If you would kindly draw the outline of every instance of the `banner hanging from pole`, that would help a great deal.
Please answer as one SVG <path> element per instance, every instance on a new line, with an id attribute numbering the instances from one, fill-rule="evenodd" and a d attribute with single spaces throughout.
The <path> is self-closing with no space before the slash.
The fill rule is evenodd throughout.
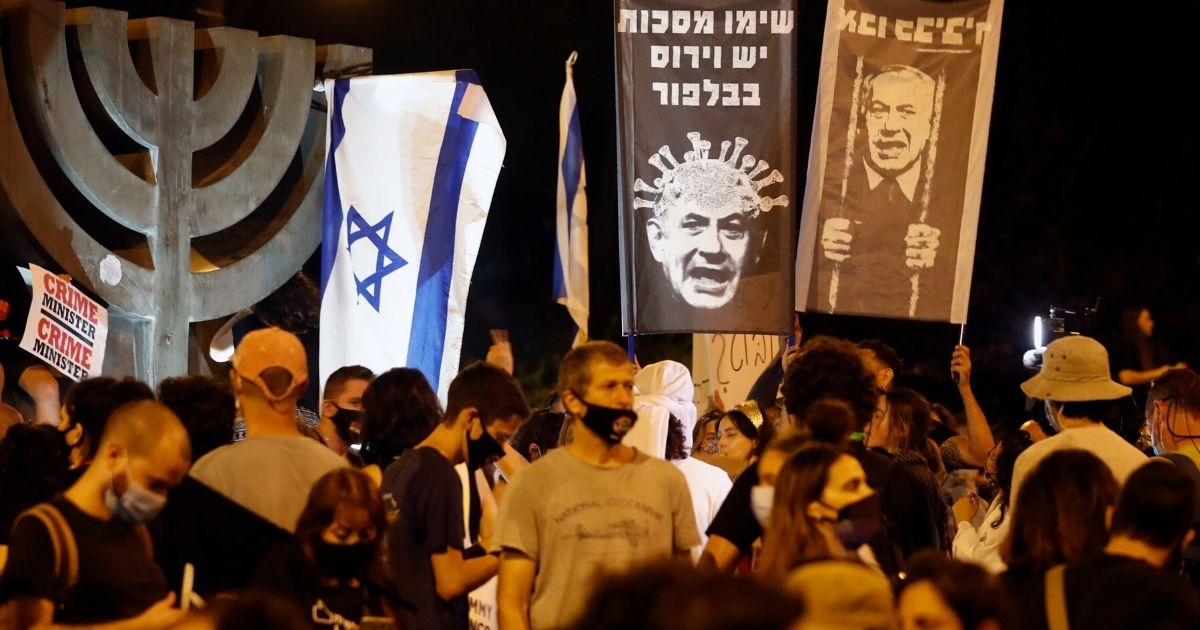
<path id="1" fill-rule="evenodd" d="M 793 0 L 739 1 L 737 9 L 711 9 L 713 2 L 670 0 L 618 0 L 615 5 L 617 62 L 619 212 L 623 330 L 627 334 L 666 332 L 749 332 L 786 334 L 791 324 L 794 250 L 791 245 L 797 173 L 795 162 L 795 13 Z"/>
<path id="2" fill-rule="evenodd" d="M 999 40 L 1003 0 L 967 0 L 939 3 L 910 0 L 829 0 L 797 263 L 796 310 L 963 323 L 967 312 Z"/>
<path id="3" fill-rule="evenodd" d="M 329 103 L 322 252 L 320 378 L 322 383 L 336 368 L 358 364 L 379 372 L 405 366 L 420 370 L 444 403 L 448 385 L 458 371 L 468 290 L 506 146 L 504 136 L 474 70 L 328 80 L 324 83 Z"/>
<path id="4" fill-rule="evenodd" d="M 559 152 L 556 223 L 555 257 L 553 273 L 554 295 L 556 302 L 566 307 L 577 328 L 573 347 L 588 341 L 588 319 L 590 314 L 586 173 L 583 157 L 582 132 L 573 80 L 573 67 L 578 53 L 572 52 L 565 64 L 566 79 L 560 103 L 559 118 Z"/>

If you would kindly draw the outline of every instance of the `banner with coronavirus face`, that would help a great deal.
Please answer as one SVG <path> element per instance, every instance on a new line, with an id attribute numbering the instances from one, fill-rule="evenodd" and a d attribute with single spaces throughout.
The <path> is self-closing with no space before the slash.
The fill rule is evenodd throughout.
<path id="1" fill-rule="evenodd" d="M 829 0 L 797 259 L 796 310 L 964 323 L 967 310 L 1000 31 L 1002 0 L 960 0 L 952 3 L 917 0 Z"/>
<path id="2" fill-rule="evenodd" d="M 795 160 L 795 12 L 792 0 L 761 0 L 717 3 L 711 0 L 617 0 L 616 23 L 621 271 L 623 326 L 626 333 L 677 332 L 749 332 L 785 334 L 791 328 L 794 221 L 797 174 Z"/>

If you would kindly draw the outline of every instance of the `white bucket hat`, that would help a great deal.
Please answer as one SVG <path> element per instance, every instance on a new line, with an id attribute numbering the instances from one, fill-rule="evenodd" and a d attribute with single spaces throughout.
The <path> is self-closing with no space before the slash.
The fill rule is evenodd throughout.
<path id="1" fill-rule="evenodd" d="M 1112 380 L 1110 375 L 1108 354 L 1105 348 L 1093 338 L 1077 335 L 1071 335 L 1053 341 L 1045 350 L 1042 368 L 1039 373 L 1021 384 L 1022 391 L 1031 398 L 1061 402 L 1075 402 L 1118 399 L 1131 395 L 1131 389 Z"/>

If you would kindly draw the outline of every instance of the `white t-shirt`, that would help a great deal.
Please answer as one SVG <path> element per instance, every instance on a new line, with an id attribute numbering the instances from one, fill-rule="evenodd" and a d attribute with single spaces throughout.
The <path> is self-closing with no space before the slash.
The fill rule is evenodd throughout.
<path id="1" fill-rule="evenodd" d="M 1015 461 L 1010 505 L 1015 506 L 1020 486 L 1041 461 L 1056 451 L 1071 449 L 1085 450 L 1095 455 L 1107 464 L 1119 484 L 1123 485 L 1127 478 L 1139 467 L 1147 461 L 1147 457 L 1140 451 L 1111 430 L 1102 425 L 1083 427 L 1069 428 L 1056 435 L 1036 443 L 1024 451 Z"/>
<path id="2" fill-rule="evenodd" d="M 957 528 L 952 547 L 954 559 L 978 564 L 994 575 L 1004 572 L 1007 568 L 999 553 L 1000 545 L 1007 536 L 1011 519 L 1011 510 L 1006 510 L 1003 518 L 996 527 L 992 526 L 1000 516 L 1000 497 L 997 497 L 990 505 L 979 528 L 975 527 L 971 522 L 963 521 L 957 523 Z"/>
<path id="3" fill-rule="evenodd" d="M 285 530 L 293 532 L 314 483 L 328 472 L 348 465 L 345 459 L 311 438 L 300 436 L 258 436 L 215 449 L 196 462 L 188 473 L 195 479 Z"/>
<path id="4" fill-rule="evenodd" d="M 697 561 L 707 540 L 706 531 L 732 487 L 732 482 L 726 472 L 719 468 L 691 457 L 671 461 L 682 474 L 687 482 L 694 510 L 695 518 L 700 537 L 700 543 L 693 551 L 693 561 Z"/>

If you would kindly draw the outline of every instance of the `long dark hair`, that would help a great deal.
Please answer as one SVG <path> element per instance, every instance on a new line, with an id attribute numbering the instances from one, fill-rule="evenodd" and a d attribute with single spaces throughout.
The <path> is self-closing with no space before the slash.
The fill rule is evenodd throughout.
<path id="1" fill-rule="evenodd" d="M 840 456 L 848 456 L 835 447 L 822 444 L 811 444 L 800 449 L 787 458 L 781 469 L 776 483 L 770 519 L 764 534 L 761 558 L 763 575 L 770 579 L 782 579 L 803 561 L 828 557 L 833 553 L 808 510 L 811 503 L 820 499 L 828 482 L 829 470 Z"/>
<path id="2" fill-rule="evenodd" d="M 1001 556 L 1010 567 L 1019 567 L 1032 571 L 1041 571 L 1063 563 L 1076 561 L 1099 552 L 1106 544 L 1108 536 L 1106 518 L 1107 510 L 1115 506 L 1118 496 L 1118 485 L 1107 464 L 1091 453 L 1083 450 L 1069 449 L 1052 453 L 1034 468 L 1017 491 L 1018 495 L 1009 536 L 1002 545 Z"/>
<path id="3" fill-rule="evenodd" d="M 1018 430 L 1010 433 L 996 446 L 998 450 L 995 463 L 995 485 L 1000 494 L 999 514 L 996 520 L 991 523 L 991 528 L 998 528 L 1003 521 L 1010 504 L 1012 482 L 1016 461 L 1020 454 L 1033 444 L 1033 440 L 1027 432 Z"/>
<path id="4" fill-rule="evenodd" d="M 734 425 L 738 432 L 755 443 L 751 453 L 751 459 L 758 459 L 775 435 L 774 425 L 765 419 L 757 427 L 747 414 L 739 409 L 735 408 L 726 412 L 722 419 L 728 418 Z"/>
<path id="5" fill-rule="evenodd" d="M 371 478 L 364 473 L 352 468 L 340 468 L 323 475 L 312 487 L 306 505 L 297 522 L 295 535 L 310 559 L 315 561 L 313 550 L 325 530 L 334 522 L 338 505 L 348 505 L 366 510 L 376 531 L 374 538 L 368 542 L 372 549 L 372 554 L 376 556 L 383 537 L 386 533 L 387 522 L 379 489 Z"/>
<path id="6" fill-rule="evenodd" d="M 385 467 L 405 450 L 414 446 L 429 435 L 441 420 L 443 412 L 435 394 L 422 372 L 409 368 L 394 368 L 378 376 L 365 390 L 363 396 L 364 417 L 362 455 L 364 462 Z"/>
<path id="7" fill-rule="evenodd" d="M 928 448 L 927 441 L 932 422 L 933 413 L 931 405 L 920 393 L 907 388 L 894 388 L 886 393 L 891 432 L 892 436 L 899 438 L 895 447 L 900 451 L 912 451 L 927 456 Z"/>

